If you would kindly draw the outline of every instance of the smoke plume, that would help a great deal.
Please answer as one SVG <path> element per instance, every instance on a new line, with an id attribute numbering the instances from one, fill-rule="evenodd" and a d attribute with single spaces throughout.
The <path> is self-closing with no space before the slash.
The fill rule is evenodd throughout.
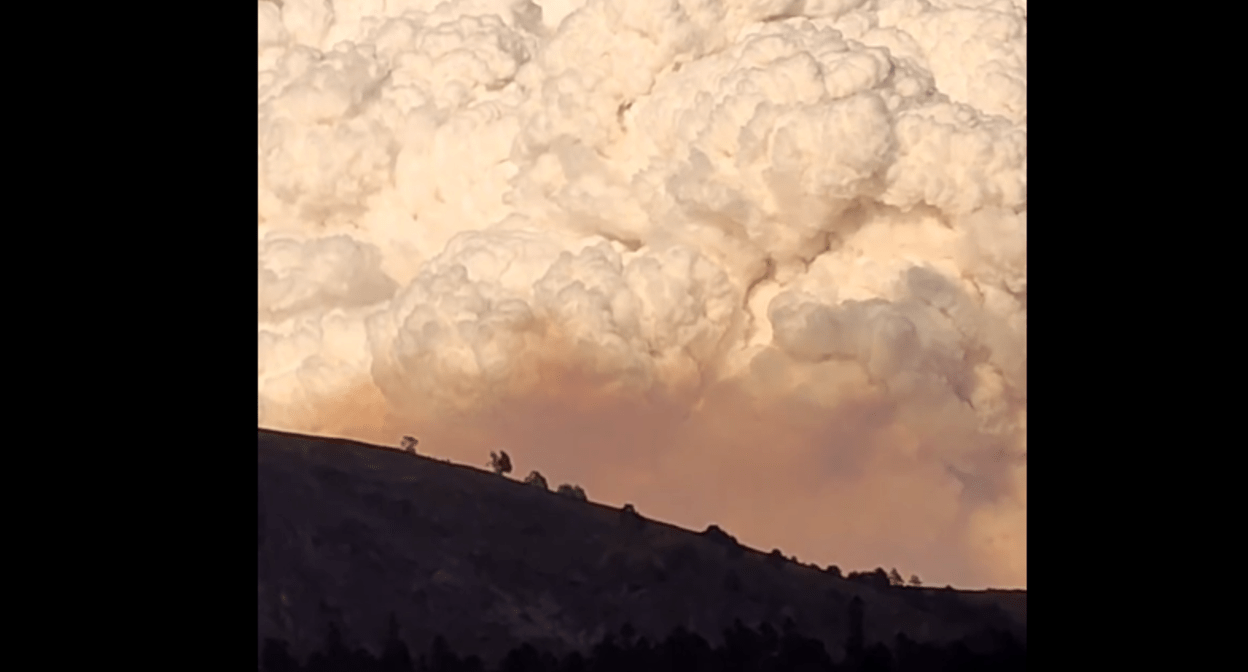
<path id="1" fill-rule="evenodd" d="M 547 0 L 267 0 L 258 2 L 259 424 L 266 427 L 396 444 L 404 433 L 419 437 L 422 452 L 483 466 L 490 450 L 507 449 L 521 471 L 582 485 L 595 501 L 636 504 L 640 513 L 692 528 L 715 522 L 748 545 L 850 570 L 895 566 L 935 584 L 1026 586 L 1026 0 Z"/>

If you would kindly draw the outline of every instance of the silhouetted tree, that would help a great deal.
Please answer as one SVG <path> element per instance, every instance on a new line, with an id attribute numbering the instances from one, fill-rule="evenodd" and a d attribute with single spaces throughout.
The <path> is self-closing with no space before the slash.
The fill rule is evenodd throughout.
<path id="1" fill-rule="evenodd" d="M 896 667 L 900 672 L 922 669 L 924 653 L 919 645 L 912 640 L 904 632 L 900 632 L 896 635 L 893 648 Z"/>
<path id="2" fill-rule="evenodd" d="M 460 672 L 462 667 L 460 659 L 455 655 L 442 635 L 436 635 L 431 646 L 428 666 L 429 672 Z"/>
<path id="3" fill-rule="evenodd" d="M 643 636 L 634 641 L 632 646 L 626 649 L 626 663 L 630 669 L 654 669 L 658 655 L 655 646 L 651 643 L 647 637 Z"/>
<path id="4" fill-rule="evenodd" d="M 530 643 L 524 643 L 519 647 L 511 650 L 502 661 L 499 668 L 499 672 L 544 672 L 547 668 L 544 659 Z"/>
<path id="5" fill-rule="evenodd" d="M 560 662 L 558 657 L 548 651 L 543 651 L 541 654 L 541 669 L 546 672 L 558 672 L 560 668 Z"/>
<path id="6" fill-rule="evenodd" d="M 558 668 L 559 672 L 586 672 L 588 665 L 584 656 L 578 651 L 574 650 L 563 660 Z"/>
<path id="7" fill-rule="evenodd" d="M 765 655 L 761 638 L 754 630 L 746 627 L 739 619 L 735 619 L 733 625 L 725 630 L 721 658 L 723 669 L 732 672 L 751 672 L 761 669 L 761 664 Z"/>
<path id="8" fill-rule="evenodd" d="M 864 630 L 865 606 L 861 598 L 855 595 L 850 601 L 848 611 L 849 629 L 846 644 L 847 656 L 851 663 L 857 663 L 861 661 L 864 651 L 865 637 Z"/>
<path id="9" fill-rule="evenodd" d="M 823 571 L 838 578 L 843 578 L 842 572 L 839 566 L 834 565 L 830 565 Z"/>
<path id="10" fill-rule="evenodd" d="M 413 437 L 406 435 L 402 437 L 401 448 L 406 451 L 416 455 L 416 445 L 418 444 L 418 440 Z"/>
<path id="11" fill-rule="evenodd" d="M 407 645 L 400 639 L 396 615 L 392 611 L 389 617 L 387 633 L 383 646 L 383 652 L 378 665 L 379 672 L 412 672 L 413 665 Z"/>
<path id="12" fill-rule="evenodd" d="M 549 490 L 548 484 L 545 478 L 537 471 L 533 471 L 524 479 L 524 483 L 538 487 L 544 490 Z"/>
<path id="13" fill-rule="evenodd" d="M 862 663 L 859 669 L 863 672 L 890 672 L 893 668 L 893 657 L 889 648 L 882 643 L 876 643 L 866 650 Z"/>
<path id="14" fill-rule="evenodd" d="M 558 494 L 564 495 L 578 500 L 587 501 L 587 496 L 583 489 L 578 486 L 569 484 L 561 484 L 557 490 Z"/>
<path id="15" fill-rule="evenodd" d="M 288 651 L 288 644 L 284 641 L 272 638 L 266 638 L 263 644 L 261 658 L 261 667 L 264 672 L 297 672 L 303 668 L 298 663 Z"/>
<path id="16" fill-rule="evenodd" d="M 886 572 L 881 568 L 877 568 L 869 572 L 850 572 L 847 579 L 853 581 L 879 589 L 888 589 L 892 584 Z"/>
<path id="17" fill-rule="evenodd" d="M 710 541 L 726 549 L 729 558 L 734 559 L 741 556 L 744 552 L 737 539 L 723 530 L 717 525 L 711 524 L 701 534 Z"/>
<path id="18" fill-rule="evenodd" d="M 760 652 L 766 656 L 771 656 L 778 653 L 780 640 L 779 635 L 770 623 L 764 622 L 758 627 Z"/>
<path id="19" fill-rule="evenodd" d="M 691 633 L 683 627 L 677 627 L 667 639 L 658 648 L 658 668 L 684 672 L 710 672 L 715 659 L 714 653 L 704 638 L 695 633 Z"/>
<path id="20" fill-rule="evenodd" d="M 626 656 L 624 651 L 617 643 L 614 633 L 607 633 L 601 641 L 592 648 L 592 656 L 589 667 L 596 672 L 625 672 Z"/>
<path id="21" fill-rule="evenodd" d="M 916 575 L 911 575 L 909 582 L 910 586 L 918 587 L 922 585 L 920 578 Z"/>
<path id="22" fill-rule="evenodd" d="M 849 602 L 849 630 L 844 663 L 834 665 L 821 640 L 805 636 L 791 616 L 784 619 L 780 635 L 770 623 L 764 622 L 755 631 L 743 625 L 739 619 L 723 632 L 723 645 L 713 648 L 699 635 L 679 626 L 655 646 L 637 634 L 631 623 L 625 622 L 617 635 L 610 633 L 594 646 L 588 658 L 575 650 L 561 660 L 531 643 L 520 642 L 490 672 L 801 672 L 1025 672 L 1026 647 L 1010 632 L 990 629 L 947 645 L 917 643 L 899 633 L 892 648 L 880 643 L 865 646 L 865 603 L 856 595 Z M 336 624 L 331 623 L 322 651 L 313 652 L 305 669 L 309 672 L 400 672 L 487 672 L 479 656 L 458 657 L 441 635 L 434 638 L 428 657 L 421 655 L 414 667 L 399 637 L 397 620 L 391 612 L 382 657 L 377 660 L 361 649 L 348 651 Z M 262 645 L 261 668 L 265 672 L 294 672 L 302 669 L 278 639 L 266 639 Z"/>
<path id="23" fill-rule="evenodd" d="M 904 585 L 904 581 L 902 577 L 896 568 L 892 568 L 888 575 L 890 585 L 896 586 L 900 586 Z"/>
<path id="24" fill-rule="evenodd" d="M 775 547 L 767 556 L 767 560 L 770 564 L 777 565 L 782 565 L 786 559 L 781 550 Z"/>
<path id="25" fill-rule="evenodd" d="M 711 523 L 701 534 L 713 542 L 726 546 L 739 544 L 737 539 L 723 530 L 717 525 Z"/>
<path id="26" fill-rule="evenodd" d="M 816 639 L 806 637 L 801 634 L 792 618 L 786 617 L 783 626 L 783 631 L 776 660 L 778 669 L 799 672 L 818 672 L 831 669 L 832 662 L 822 642 Z"/>
<path id="27" fill-rule="evenodd" d="M 636 531 L 643 529 L 645 526 L 645 519 L 638 514 L 634 506 L 630 503 L 623 504 L 620 514 L 620 522 L 625 529 Z"/>
<path id="28" fill-rule="evenodd" d="M 328 626 L 323 652 L 315 652 L 310 655 L 306 667 L 307 672 L 338 672 L 355 667 L 356 661 L 355 656 L 343 643 L 341 633 L 337 625 L 331 622 Z"/>
<path id="29" fill-rule="evenodd" d="M 496 474 L 503 475 L 512 471 L 512 465 L 508 455 L 504 450 L 499 453 L 491 452 L 491 459 L 489 465 Z"/>

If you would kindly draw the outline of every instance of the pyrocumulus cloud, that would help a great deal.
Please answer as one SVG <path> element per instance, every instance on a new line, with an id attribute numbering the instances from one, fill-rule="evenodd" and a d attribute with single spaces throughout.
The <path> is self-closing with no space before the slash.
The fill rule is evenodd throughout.
<path id="1" fill-rule="evenodd" d="M 852 570 L 894 566 L 938 584 L 1026 586 L 1026 0 L 294 0 L 258 2 L 259 425 L 390 443 L 412 433 L 427 452 L 475 464 L 503 446 L 523 473 L 537 468 L 553 482 L 577 482 L 598 502 L 635 503 L 641 513 L 695 528 L 714 521 L 750 545 Z"/>

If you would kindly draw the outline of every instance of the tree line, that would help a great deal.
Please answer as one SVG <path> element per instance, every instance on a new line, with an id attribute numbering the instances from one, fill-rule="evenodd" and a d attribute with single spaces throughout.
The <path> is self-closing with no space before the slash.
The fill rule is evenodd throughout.
<path id="1" fill-rule="evenodd" d="M 864 637 L 865 608 L 861 598 L 854 597 L 849 604 L 850 627 L 843 658 L 834 661 L 821 640 L 801 634 L 790 618 L 778 629 L 766 622 L 753 629 L 737 621 L 723 633 L 723 643 L 713 647 L 702 637 L 679 626 L 661 641 L 651 642 L 627 624 L 618 633 L 608 634 L 585 655 L 577 650 L 560 657 L 526 643 L 513 648 L 496 667 L 486 667 L 479 656 L 455 653 L 442 635 L 435 637 L 429 651 L 414 657 L 399 636 L 399 628 L 393 613 L 379 658 L 360 648 L 346 647 L 337 627 L 330 625 L 323 647 L 301 664 L 289 654 L 286 642 L 269 637 L 262 645 L 260 669 L 264 672 L 754 672 L 1012 672 L 1025 670 L 1026 647 L 1006 631 L 984 630 L 989 646 L 970 647 L 965 639 L 943 645 L 917 642 L 899 633 L 890 647 L 881 642 L 867 646 Z"/>
<path id="2" fill-rule="evenodd" d="M 881 568 L 865 572 L 852 572 L 847 576 L 843 576 L 839 567 L 831 564 L 825 571 L 837 577 L 881 588 L 905 586 L 918 587 L 922 586 L 922 580 L 916 575 L 911 575 L 907 582 L 895 567 L 887 573 Z M 505 450 L 491 451 L 489 460 L 486 465 L 497 475 L 505 476 L 513 471 L 512 460 Z M 587 495 L 582 487 L 572 484 L 560 484 L 555 491 L 559 494 L 583 501 L 587 501 Z M 703 534 L 730 546 L 738 546 L 736 539 L 725 533 L 716 525 L 711 525 Z M 549 491 L 548 480 L 539 472 L 535 470 L 522 480 L 526 484 Z M 416 456 L 416 447 L 419 443 L 418 439 L 408 435 L 401 438 L 401 449 Z M 786 560 L 780 549 L 773 549 L 769 554 L 773 560 Z M 634 518 L 638 517 L 632 504 L 625 504 L 623 510 L 625 514 L 629 514 Z M 791 561 L 798 562 L 797 557 L 789 557 Z"/>

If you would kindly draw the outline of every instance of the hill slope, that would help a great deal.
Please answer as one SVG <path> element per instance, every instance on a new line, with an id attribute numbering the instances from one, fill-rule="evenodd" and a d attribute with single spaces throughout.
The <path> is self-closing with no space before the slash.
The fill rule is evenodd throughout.
<path id="1" fill-rule="evenodd" d="M 866 604 L 866 640 L 891 642 L 898 631 L 920 641 L 949 641 L 988 627 L 1007 627 L 1025 639 L 1026 595 L 1024 591 L 977 591 L 973 593 L 927 589 L 878 589 L 689 530 L 624 514 L 616 509 L 555 494 L 486 471 L 362 443 L 259 430 L 258 451 L 258 636 L 284 638 L 298 658 L 319 647 L 329 621 L 339 623 L 346 641 L 377 653 L 389 613 L 396 613 L 411 651 L 427 651 L 434 634 L 443 634 L 455 651 L 478 654 L 490 664 L 524 640 L 562 652 L 573 646 L 583 650 L 627 622 L 655 641 L 680 624 L 714 642 L 737 617 L 751 627 L 764 620 L 777 624 L 790 616 L 802 632 L 822 638 L 833 657 L 840 657 L 847 632 L 849 599 L 858 594 Z"/>

